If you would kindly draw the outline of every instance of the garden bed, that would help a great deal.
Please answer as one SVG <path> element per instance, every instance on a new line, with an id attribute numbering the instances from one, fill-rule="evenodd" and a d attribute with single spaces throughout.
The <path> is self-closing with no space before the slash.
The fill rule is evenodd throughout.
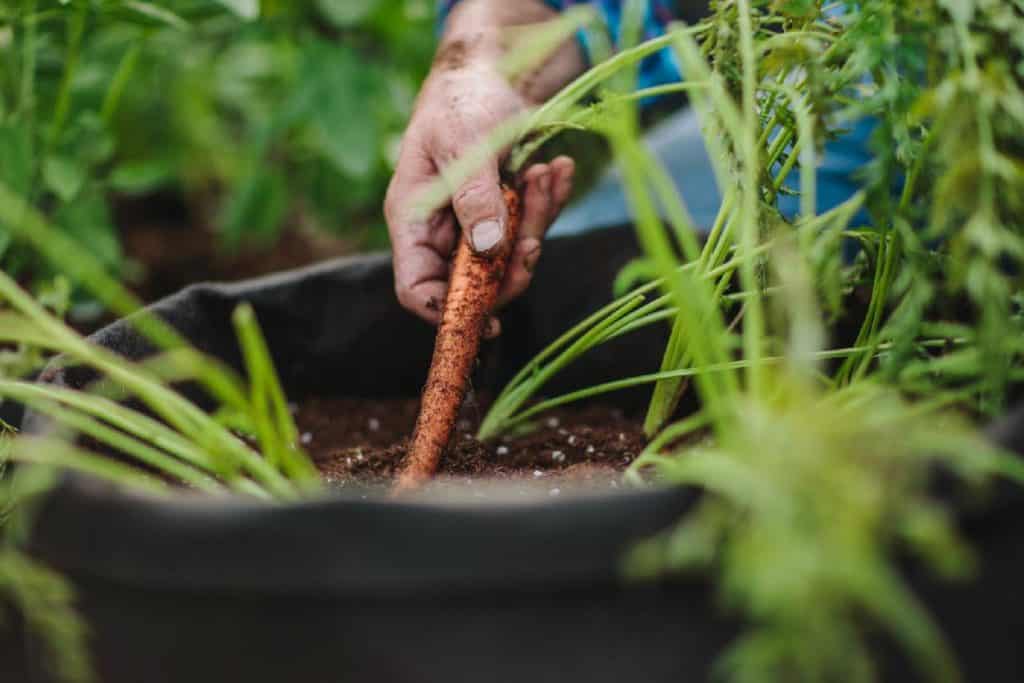
<path id="1" fill-rule="evenodd" d="M 608 489 L 618 489 L 622 474 L 646 444 L 640 421 L 628 418 L 622 410 L 606 405 L 552 411 L 521 434 L 483 443 L 474 437 L 481 407 L 470 401 L 456 425 L 456 433 L 443 459 L 435 487 L 472 487 L 482 481 L 502 481 L 522 493 L 541 491 L 557 497 L 563 488 L 588 485 Z M 413 430 L 420 403 L 415 400 L 371 401 L 351 399 L 312 399 L 298 406 L 296 417 L 303 445 L 330 486 L 343 489 L 353 485 L 388 485 L 406 458 L 409 436 Z"/>
<path id="2" fill-rule="evenodd" d="M 649 392 L 621 392 L 612 407 L 589 404 L 543 415 L 537 431 L 483 448 L 466 437 L 476 424 L 471 402 L 438 492 L 396 501 L 373 493 L 386 482 L 409 434 L 433 341 L 433 329 L 407 315 L 394 300 L 389 258 L 371 255 L 238 284 L 193 286 L 152 308 L 200 347 L 236 366 L 241 362 L 229 314 L 243 300 L 254 306 L 289 397 L 310 397 L 295 405 L 303 443 L 338 487 L 324 495 L 286 504 L 184 493 L 158 499 L 71 476 L 41 509 L 32 539 L 35 554 L 73 580 L 93 636 L 92 646 L 101 680 L 107 683 L 240 680 L 255 681 L 385 680 L 446 681 L 474 677 L 497 681 L 619 681 L 636 674 L 639 661 L 647 681 L 706 680 L 716 657 L 737 635 L 737 624 L 715 608 L 713 587 L 700 576 L 633 584 L 622 579 L 624 552 L 675 523 L 701 499 L 694 488 L 612 487 L 615 477 L 573 475 L 571 485 L 556 484 L 595 448 L 589 463 L 621 468 L 642 443 L 634 421 Z M 530 294 L 504 312 L 506 334 L 485 347 L 473 384 L 481 396 L 496 388 L 565 326 L 607 300 L 610 277 L 636 250 L 630 231 L 611 231 L 549 243 Z M 1024 627 L 1024 606 L 1006 578 L 1024 560 L 1012 506 L 972 519 L 967 530 L 986 562 L 976 581 L 952 586 L 914 579 L 949 638 L 969 680 L 997 680 L 1003 672 L 1024 670 L 1012 638 Z M 659 330 L 649 328 L 593 350 L 551 383 L 551 391 L 643 372 L 658 364 Z M 93 341 L 137 360 L 152 349 L 122 321 L 96 334 Z M 55 370 L 48 381 L 79 388 L 94 376 L 77 370 Z M 885 680 L 912 680 L 901 657 L 884 662 Z M 481 474 L 488 474 L 514 496 L 489 496 Z M 46 430 L 48 422 L 30 414 L 26 432 Z M 579 276 L 566 281 L 561 266 L 572 259 Z"/>

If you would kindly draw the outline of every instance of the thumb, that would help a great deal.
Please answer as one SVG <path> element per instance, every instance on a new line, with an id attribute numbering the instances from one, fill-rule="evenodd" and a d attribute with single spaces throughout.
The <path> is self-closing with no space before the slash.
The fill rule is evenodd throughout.
<path id="1" fill-rule="evenodd" d="M 453 209 L 472 250 L 479 254 L 489 254 L 497 251 L 505 245 L 506 235 L 507 210 L 501 190 L 497 162 L 492 162 L 462 185 L 453 196 Z"/>

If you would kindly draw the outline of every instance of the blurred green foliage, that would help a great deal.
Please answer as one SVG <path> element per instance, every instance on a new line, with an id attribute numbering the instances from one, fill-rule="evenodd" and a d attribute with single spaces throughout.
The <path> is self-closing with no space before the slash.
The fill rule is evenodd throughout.
<path id="1" fill-rule="evenodd" d="M 384 238 L 379 207 L 401 133 L 435 46 L 432 0 L 160 0 L 5 0 L 0 8 L 0 178 L 112 268 L 121 267 L 123 258 L 113 217 L 113 200 L 120 195 L 138 195 L 170 189 L 187 198 L 191 213 L 218 226 L 226 247 L 272 242 L 284 225 L 293 222 L 337 232 L 355 230 Z M 6 272 L 46 274 L 40 263 L 10 245 L 9 237 L 0 226 L 0 265 Z"/>

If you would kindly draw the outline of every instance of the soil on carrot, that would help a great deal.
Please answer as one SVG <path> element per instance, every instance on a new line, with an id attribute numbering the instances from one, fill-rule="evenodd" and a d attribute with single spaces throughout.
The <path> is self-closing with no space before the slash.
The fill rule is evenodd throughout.
<path id="1" fill-rule="evenodd" d="M 551 495 L 559 495 L 564 488 L 594 487 L 619 488 L 622 473 L 644 448 L 645 440 L 640 422 L 611 407 L 597 405 L 578 408 L 557 409 L 544 414 L 525 432 L 483 444 L 474 437 L 479 411 L 464 407 L 453 438 L 441 461 L 436 486 L 478 486 L 481 481 L 504 483 L 522 491 L 544 489 Z M 418 400 L 369 400 L 313 398 L 297 406 L 296 417 L 302 443 L 330 487 L 389 485 L 402 467 L 419 407 Z"/>

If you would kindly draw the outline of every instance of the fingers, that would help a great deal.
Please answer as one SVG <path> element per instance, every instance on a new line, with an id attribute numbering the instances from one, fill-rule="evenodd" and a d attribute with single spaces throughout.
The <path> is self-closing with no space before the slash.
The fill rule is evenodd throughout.
<path id="1" fill-rule="evenodd" d="M 472 249 L 479 254 L 487 254 L 498 250 L 506 240 L 505 231 L 507 219 L 507 208 L 501 191 L 497 160 L 495 160 L 486 164 L 484 168 L 460 187 L 453 195 L 452 206 L 459 223 L 463 228 Z"/>
<path id="2" fill-rule="evenodd" d="M 419 238 L 428 231 L 412 230 L 393 237 L 393 260 L 396 296 L 403 307 L 432 324 L 440 322 L 440 314 L 446 297 L 450 267 L 448 256 L 434 247 L 428 239 Z M 442 230 L 452 233 L 450 241 L 454 242 L 454 226 L 449 226 Z"/>
<path id="3" fill-rule="evenodd" d="M 556 212 L 556 216 L 566 204 L 571 196 L 575 171 L 575 164 L 574 160 L 566 156 L 560 156 L 553 160 L 551 164 L 554 176 L 552 188 L 553 198 L 557 206 Z"/>
<path id="4" fill-rule="evenodd" d="M 449 211 L 437 211 L 426 219 L 419 217 L 410 202 L 422 184 L 430 181 L 436 171 L 429 160 L 413 151 L 401 159 L 387 194 L 384 209 L 392 244 L 396 296 L 402 306 L 429 322 L 436 324 L 440 318 L 440 312 L 446 294 L 449 271 L 448 260 L 456 239 L 454 221 Z"/>
<path id="5" fill-rule="evenodd" d="M 566 204 L 570 196 L 575 169 L 573 160 L 565 156 L 559 156 L 549 164 L 535 164 L 524 175 L 525 184 L 523 221 L 520 230 L 520 239 L 533 238 L 541 240 Z"/>
<path id="6" fill-rule="evenodd" d="M 536 164 L 528 169 L 523 178 L 524 185 L 523 200 L 523 212 L 519 235 L 520 240 L 531 238 L 538 240 L 542 239 L 550 222 L 551 208 L 551 201 L 552 169 L 548 164 Z"/>
<path id="7" fill-rule="evenodd" d="M 563 156 L 555 159 L 549 164 L 537 164 L 528 169 L 522 178 L 525 184 L 523 217 L 518 240 L 512 252 L 497 304 L 501 306 L 521 295 L 528 287 L 541 254 L 541 241 L 571 195 L 572 184 L 575 168 L 573 160 Z"/>
<path id="8" fill-rule="evenodd" d="M 498 248 L 505 236 L 507 212 L 501 192 L 496 164 L 490 165 L 464 184 L 453 198 L 454 215 L 441 209 L 427 219 L 418 218 L 407 204 L 419 185 L 436 177 L 434 165 L 428 158 L 411 155 L 402 159 L 390 186 L 385 204 L 385 212 L 392 241 L 396 295 L 403 306 L 428 322 L 437 324 L 446 294 L 449 274 L 449 258 L 456 241 L 456 216 L 461 225 L 473 226 L 466 232 L 470 245 L 479 253 L 488 253 Z M 528 287 L 541 253 L 541 240 L 570 197 L 575 169 L 574 161 L 567 157 L 558 157 L 549 164 L 536 164 L 524 174 L 523 217 L 517 241 L 514 246 L 498 300 L 499 307 L 522 294 Z M 492 338 L 500 335 L 500 321 L 491 317 L 484 338 Z"/>
<path id="9" fill-rule="evenodd" d="M 534 270 L 541 254 L 541 244 L 538 239 L 530 237 L 519 241 L 513 251 L 499 295 L 497 305 L 501 307 L 522 294 L 528 287 L 532 279 Z"/>

